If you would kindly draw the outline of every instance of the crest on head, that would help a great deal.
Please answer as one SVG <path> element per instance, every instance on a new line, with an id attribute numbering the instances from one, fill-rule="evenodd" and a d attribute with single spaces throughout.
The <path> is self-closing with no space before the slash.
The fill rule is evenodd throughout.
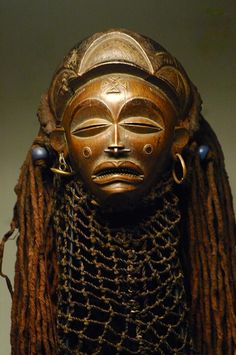
<path id="1" fill-rule="evenodd" d="M 177 60 L 158 43 L 144 36 L 127 30 L 119 29 L 115 29 L 104 32 L 95 34 L 81 42 L 72 49 L 64 59 L 63 63 L 56 72 L 52 80 L 47 96 L 48 105 L 54 122 L 50 127 L 60 126 L 63 114 L 67 104 L 71 99 L 80 86 L 90 79 L 106 73 L 128 73 L 142 78 L 158 87 L 173 103 L 178 112 L 180 125 L 184 126 L 189 131 L 190 135 L 197 130 L 199 115 L 201 108 L 201 99 L 196 89 L 189 79 L 185 71 Z M 39 109 L 39 116 L 40 122 L 43 122 L 43 110 Z M 46 130 L 46 134 L 50 133 Z"/>

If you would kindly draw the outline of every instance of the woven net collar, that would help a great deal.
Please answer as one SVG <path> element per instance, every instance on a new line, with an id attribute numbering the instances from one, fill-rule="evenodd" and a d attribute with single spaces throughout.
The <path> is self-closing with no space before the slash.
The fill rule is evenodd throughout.
<path id="1" fill-rule="evenodd" d="M 107 215 L 101 215 L 96 208 L 92 206 L 80 183 L 74 181 L 64 186 L 54 219 L 54 225 L 57 238 L 57 248 L 59 267 L 58 302 L 58 313 L 57 320 L 59 353 L 66 354 L 192 354 L 192 349 L 187 318 L 188 312 L 183 281 L 183 274 L 178 255 L 179 234 L 177 226 L 180 219 L 178 207 L 178 199 L 172 191 L 171 179 L 165 179 L 150 195 L 144 203 L 145 208 L 128 214 L 122 225 L 116 223 L 116 216 L 109 216 L 109 223 L 106 219 Z"/>

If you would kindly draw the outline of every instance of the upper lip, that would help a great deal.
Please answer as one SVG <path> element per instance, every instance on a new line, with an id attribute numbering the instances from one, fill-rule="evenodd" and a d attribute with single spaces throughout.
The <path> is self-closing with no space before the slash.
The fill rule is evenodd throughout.
<path id="1" fill-rule="evenodd" d="M 143 180 L 144 175 L 142 170 L 139 166 L 134 163 L 130 161 L 107 161 L 109 162 L 104 162 L 98 165 L 95 169 L 92 176 L 93 181 L 103 183 L 109 182 L 111 180 L 117 179 L 122 181 L 139 182 Z"/>

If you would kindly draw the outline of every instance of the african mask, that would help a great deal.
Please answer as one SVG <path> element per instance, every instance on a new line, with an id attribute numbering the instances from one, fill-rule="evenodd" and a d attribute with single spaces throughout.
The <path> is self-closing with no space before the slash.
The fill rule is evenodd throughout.
<path id="1" fill-rule="evenodd" d="M 110 74 L 94 79 L 80 88 L 67 107 L 62 121 L 66 134 L 69 154 L 74 171 L 78 171 L 88 188 L 98 200 L 111 204 L 111 200 L 135 203 L 148 192 L 151 186 L 158 181 L 171 162 L 171 151 L 176 150 L 173 146 L 179 143 L 178 148 L 182 148 L 179 140 L 174 142 L 176 118 L 176 112 L 171 101 L 161 92 L 151 84 L 147 83 L 142 79 L 125 74 Z M 180 134 L 185 129 L 179 129 L 178 139 L 183 138 Z"/>
<path id="2" fill-rule="evenodd" d="M 79 175 L 98 203 L 124 208 L 132 206 L 142 199 L 160 179 L 166 171 L 170 170 L 176 155 L 180 153 L 188 141 L 189 135 L 192 131 L 186 116 L 192 104 L 194 95 L 191 91 L 191 85 L 184 72 L 174 59 L 166 52 L 159 48 L 159 52 L 140 36 L 122 31 L 110 31 L 89 40 L 86 45 L 72 51 L 54 78 L 49 93 L 49 102 L 58 118 L 57 124 L 61 126 L 65 131 L 60 147 L 66 155 L 75 173 Z M 52 146 L 57 139 L 57 133 L 53 132 L 51 136 Z"/>
<path id="3" fill-rule="evenodd" d="M 193 354 L 197 352 L 204 354 L 234 354 L 236 341 L 234 308 L 235 304 L 234 285 L 236 281 L 235 232 L 232 203 L 222 152 L 214 132 L 200 114 L 201 101 L 196 89 L 177 60 L 158 44 L 144 36 L 125 30 L 112 30 L 95 34 L 72 49 L 56 72 L 46 95 L 42 98 L 39 110 L 40 130 L 23 166 L 17 187 L 17 203 L 10 230 L 1 243 L 1 253 L 5 242 L 18 227 L 19 232 L 12 314 L 12 354 Z M 184 160 L 189 174 L 181 187 L 175 183 L 183 182 L 186 172 Z M 178 175 L 176 160 L 182 167 Z"/>

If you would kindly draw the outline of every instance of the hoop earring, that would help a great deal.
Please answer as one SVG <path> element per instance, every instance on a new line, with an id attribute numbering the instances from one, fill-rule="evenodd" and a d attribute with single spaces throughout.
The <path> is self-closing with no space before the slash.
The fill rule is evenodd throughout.
<path id="1" fill-rule="evenodd" d="M 66 162 L 64 157 L 64 153 L 62 152 L 60 153 L 59 154 L 59 164 L 58 168 L 50 168 L 50 170 L 54 173 L 63 175 L 68 176 L 74 175 L 75 173 L 72 169 Z"/>
<path id="2" fill-rule="evenodd" d="M 183 158 L 181 155 L 182 154 L 176 153 L 176 159 L 177 157 L 176 161 L 179 160 L 182 170 L 182 177 L 180 178 L 178 178 L 175 170 L 175 163 L 174 164 L 173 168 L 172 169 L 172 173 L 174 180 L 177 184 L 181 184 L 183 183 L 185 179 L 187 174 L 187 170 L 184 159 Z"/>

